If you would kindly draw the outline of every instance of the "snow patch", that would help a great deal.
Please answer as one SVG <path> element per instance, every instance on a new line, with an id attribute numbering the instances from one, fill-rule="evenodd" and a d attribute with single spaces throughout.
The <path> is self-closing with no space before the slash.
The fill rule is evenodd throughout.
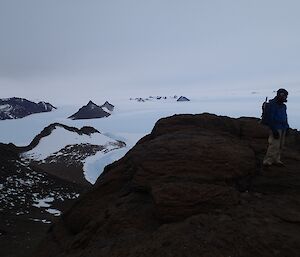
<path id="1" fill-rule="evenodd" d="M 28 219 L 36 222 L 41 222 L 47 224 L 51 224 L 51 221 L 49 221 L 45 219 L 30 218 Z"/>
<path id="2" fill-rule="evenodd" d="M 3 104 L 5 105 L 0 105 L 0 112 L 3 111 L 1 112 L 6 112 L 11 110 L 12 108 L 12 106 L 8 104 Z"/>
<path id="3" fill-rule="evenodd" d="M 45 207 L 46 208 L 52 206 L 48 203 L 52 203 L 54 201 L 54 197 L 47 197 L 42 199 L 37 199 L 33 200 L 37 203 L 35 203 L 31 206 L 39 207 L 37 208 L 41 208 Z"/>
<path id="4" fill-rule="evenodd" d="M 46 106 L 45 102 L 42 101 L 41 104 L 42 104 L 44 109 L 47 110 L 47 104 Z"/>
<path id="5" fill-rule="evenodd" d="M 113 112 L 108 109 L 109 108 L 103 107 L 101 107 L 104 111 L 110 114 Z"/>
<path id="6" fill-rule="evenodd" d="M 94 155 L 86 158 L 84 161 L 84 165 L 83 167 L 85 179 L 91 183 L 92 184 L 94 184 L 99 176 L 103 171 L 104 167 L 113 162 L 118 160 L 124 156 L 128 150 L 125 146 L 124 148 L 118 149 L 108 153 L 104 153 L 103 151 L 98 152 Z"/>
<path id="7" fill-rule="evenodd" d="M 46 213 L 47 212 L 54 215 L 55 216 L 60 216 L 61 215 L 61 211 L 60 211 L 56 209 L 46 209 Z"/>

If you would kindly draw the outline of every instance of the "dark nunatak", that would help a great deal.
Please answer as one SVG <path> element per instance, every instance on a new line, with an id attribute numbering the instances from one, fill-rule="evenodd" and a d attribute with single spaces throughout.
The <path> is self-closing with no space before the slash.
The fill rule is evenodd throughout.
<path id="1" fill-rule="evenodd" d="M 10 98 L 0 99 L 0 120 L 13 119 L 17 119 L 25 117 L 31 114 L 45 112 L 49 112 L 57 108 L 55 107 L 49 103 L 45 102 L 40 102 L 36 103 L 23 98 L 12 97 L 14 98 Z"/>
<path id="2" fill-rule="evenodd" d="M 99 106 L 91 101 L 88 101 L 90 102 L 86 105 L 82 107 L 75 113 L 68 118 L 75 120 L 80 119 L 88 119 L 101 118 L 110 116 L 112 111 L 113 111 L 114 107 L 113 105 L 106 101 L 103 105 Z"/>

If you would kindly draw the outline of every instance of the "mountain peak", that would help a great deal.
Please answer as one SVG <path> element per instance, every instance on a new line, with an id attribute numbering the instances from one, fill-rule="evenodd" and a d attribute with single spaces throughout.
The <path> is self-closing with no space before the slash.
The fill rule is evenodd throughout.
<path id="1" fill-rule="evenodd" d="M 103 110 L 101 106 L 99 106 L 92 101 L 90 100 L 87 105 L 86 105 L 82 107 L 74 114 L 69 117 L 69 118 L 74 119 L 90 119 L 107 117 L 111 114 L 109 113 L 104 110 Z"/>
<path id="2" fill-rule="evenodd" d="M 104 111 L 112 112 L 114 109 L 114 105 L 113 105 L 107 101 L 100 107 L 107 109 Z"/>
<path id="3" fill-rule="evenodd" d="M 90 106 L 90 105 L 99 106 L 97 105 L 91 100 L 90 100 L 87 105 Z"/>

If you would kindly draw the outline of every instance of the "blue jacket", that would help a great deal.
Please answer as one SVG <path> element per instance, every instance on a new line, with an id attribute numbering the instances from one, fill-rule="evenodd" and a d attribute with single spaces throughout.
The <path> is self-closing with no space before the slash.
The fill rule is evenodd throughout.
<path id="1" fill-rule="evenodd" d="M 276 96 L 275 98 L 269 101 L 270 105 L 270 121 L 269 126 L 272 130 L 281 129 L 281 130 L 288 129 L 289 127 L 288 122 L 286 109 L 287 109 L 286 105 L 283 103 L 281 103 L 281 104 L 276 101 Z"/>

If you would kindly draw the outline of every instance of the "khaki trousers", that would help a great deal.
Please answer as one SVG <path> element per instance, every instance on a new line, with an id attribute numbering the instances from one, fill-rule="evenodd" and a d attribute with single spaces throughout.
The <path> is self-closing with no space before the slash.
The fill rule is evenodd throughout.
<path id="1" fill-rule="evenodd" d="M 285 139 L 286 130 L 277 130 L 279 133 L 279 139 L 275 139 L 271 130 L 269 136 L 268 141 L 269 145 L 265 156 L 263 162 L 264 164 L 269 165 L 276 163 L 281 163 L 281 153 L 284 145 Z"/>

